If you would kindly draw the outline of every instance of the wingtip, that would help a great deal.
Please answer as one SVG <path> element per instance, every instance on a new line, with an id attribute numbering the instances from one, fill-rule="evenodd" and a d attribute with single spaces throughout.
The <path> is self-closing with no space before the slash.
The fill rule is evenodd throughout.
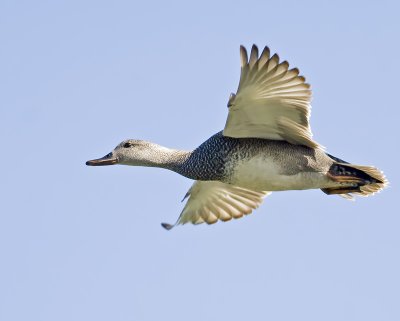
<path id="1" fill-rule="evenodd" d="M 174 225 L 167 223 L 161 223 L 161 226 L 165 229 L 169 231 L 170 230 L 174 227 Z"/>
<path id="2" fill-rule="evenodd" d="M 270 52 L 270 48 L 268 46 L 264 46 L 262 54 L 268 54 L 269 56 Z"/>
<path id="3" fill-rule="evenodd" d="M 280 65 L 285 67 L 288 71 L 289 67 L 289 62 L 285 60 L 286 61 L 281 62 Z"/>
<path id="4" fill-rule="evenodd" d="M 253 44 L 251 50 L 252 55 L 255 56 L 256 61 L 258 58 L 259 53 L 259 49 L 258 49 L 257 45 Z"/>
<path id="5" fill-rule="evenodd" d="M 270 50 L 268 46 L 265 46 L 260 56 L 259 61 L 259 68 L 263 67 L 267 62 L 269 60 L 270 54 Z"/>
<path id="6" fill-rule="evenodd" d="M 259 52 L 258 47 L 254 44 L 253 43 L 251 50 L 249 62 L 250 68 L 251 69 L 255 66 L 258 60 Z"/>
<path id="7" fill-rule="evenodd" d="M 276 53 L 269 59 L 272 60 L 276 61 L 276 63 L 279 63 L 280 58 L 278 54 Z"/>
<path id="8" fill-rule="evenodd" d="M 248 62 L 248 57 L 246 48 L 242 45 L 240 45 L 240 50 L 241 66 L 244 67 Z"/>

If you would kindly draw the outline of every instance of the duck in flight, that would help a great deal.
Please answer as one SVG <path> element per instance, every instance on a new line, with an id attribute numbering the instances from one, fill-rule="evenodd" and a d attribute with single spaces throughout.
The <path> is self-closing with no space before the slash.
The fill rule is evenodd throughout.
<path id="1" fill-rule="evenodd" d="M 260 55 L 257 47 L 253 44 L 249 57 L 245 48 L 240 46 L 241 70 L 239 86 L 236 94 L 231 94 L 228 103 L 228 116 L 224 129 L 211 137 L 193 151 L 184 151 L 167 148 L 148 141 L 130 139 L 122 142 L 111 152 L 102 158 L 87 161 L 85 165 L 96 166 L 119 164 L 137 166 L 159 167 L 171 170 L 195 181 L 185 196 L 188 200 L 175 224 L 161 223 L 168 230 L 177 225 L 188 223 L 198 224 L 202 223 L 213 224 L 219 220 L 226 221 L 248 215 L 262 203 L 264 197 L 273 191 L 319 189 L 329 195 L 338 195 L 350 200 L 355 196 L 371 196 L 389 184 L 382 172 L 375 167 L 351 164 L 325 152 L 323 147 L 313 140 L 309 122 L 310 114 L 311 89 L 297 68 L 290 69 L 287 61 L 280 62 L 278 54 L 270 55 L 270 49 L 266 46 Z"/>

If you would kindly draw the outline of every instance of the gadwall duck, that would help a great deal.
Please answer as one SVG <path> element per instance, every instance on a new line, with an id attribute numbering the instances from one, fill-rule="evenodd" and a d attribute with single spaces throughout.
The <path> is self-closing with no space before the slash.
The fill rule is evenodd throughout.
<path id="1" fill-rule="evenodd" d="M 96 166 L 119 164 L 137 166 L 159 167 L 171 170 L 195 181 L 185 196 L 188 200 L 175 224 L 161 223 L 164 228 L 169 229 L 178 224 L 192 223 L 197 224 L 204 223 L 212 224 L 219 220 L 226 221 L 249 214 L 260 205 L 264 197 L 273 191 L 319 189 L 329 195 L 338 195 L 351 200 L 353 195 L 366 196 L 372 195 L 385 187 L 388 183 L 382 172 L 375 167 L 351 164 L 325 152 L 323 147 L 313 140 L 309 122 L 310 113 L 311 89 L 297 68 L 290 69 L 287 61 L 280 62 L 277 54 L 270 56 L 270 49 L 266 46 L 260 55 L 257 47 L 253 45 L 249 58 L 245 48 L 240 46 L 241 72 L 239 86 L 236 94 L 231 94 L 228 101 L 228 117 L 224 129 L 207 140 L 193 151 L 186 151 L 171 149 L 147 141 L 130 139 L 122 142 L 111 152 L 102 158 L 87 161 L 85 165 Z"/>

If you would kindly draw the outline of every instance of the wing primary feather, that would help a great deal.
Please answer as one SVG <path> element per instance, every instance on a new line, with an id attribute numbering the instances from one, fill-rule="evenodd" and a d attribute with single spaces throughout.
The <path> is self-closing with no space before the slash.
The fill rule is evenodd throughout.
<path id="1" fill-rule="evenodd" d="M 273 69 L 274 68 L 279 64 L 279 58 L 278 54 L 274 54 L 269 60 L 267 66 L 266 64 L 267 69 L 266 71 L 267 73 Z"/>
<path id="2" fill-rule="evenodd" d="M 259 71 L 262 68 L 269 59 L 270 55 L 270 51 L 268 47 L 266 46 L 265 46 L 260 56 L 259 61 L 259 66 L 258 64 Z"/>
<path id="3" fill-rule="evenodd" d="M 277 80 L 283 77 L 287 74 L 289 64 L 284 62 L 280 64 L 276 64 L 273 68 L 272 64 L 268 66 L 268 70 L 263 76 L 262 85 L 266 87 L 269 83 L 273 83 Z"/>
<path id="4" fill-rule="evenodd" d="M 258 47 L 255 45 L 253 45 L 251 50 L 249 64 L 250 69 L 253 69 L 256 64 L 258 60 Z"/>
<path id="5" fill-rule="evenodd" d="M 240 48 L 241 65 L 242 69 L 248 62 L 248 58 L 247 51 L 245 47 L 241 45 Z"/>

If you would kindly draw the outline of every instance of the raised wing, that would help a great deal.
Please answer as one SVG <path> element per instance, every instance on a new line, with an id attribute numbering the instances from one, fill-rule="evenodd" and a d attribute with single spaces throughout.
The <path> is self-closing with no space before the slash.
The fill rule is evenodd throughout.
<path id="1" fill-rule="evenodd" d="M 215 223 L 219 220 L 223 221 L 227 221 L 233 218 L 237 219 L 244 215 L 248 215 L 262 203 L 264 197 L 271 192 L 257 192 L 217 181 L 196 181 L 189 190 L 185 197 L 190 196 L 185 206 L 176 223 L 173 225 L 166 223 L 162 223 L 163 227 L 169 230 L 176 225 L 190 223 L 197 224 L 204 223 L 211 224 Z"/>
<path id="2" fill-rule="evenodd" d="M 305 82 L 305 78 L 299 75 L 299 70 L 295 68 L 289 70 L 289 64 L 285 61 L 280 63 L 277 53 L 270 57 L 270 49 L 266 46 L 259 57 L 257 46 L 253 45 L 249 59 L 246 50 L 243 46 L 240 47 L 241 61 L 241 76 L 237 94 L 231 94 L 228 104 L 229 112 L 223 135 L 238 138 L 249 137 L 276 140 L 284 140 L 294 144 L 304 145 L 313 148 L 322 148 L 319 144 L 312 140 L 312 135 L 309 123 L 311 94 L 310 85 Z"/>

